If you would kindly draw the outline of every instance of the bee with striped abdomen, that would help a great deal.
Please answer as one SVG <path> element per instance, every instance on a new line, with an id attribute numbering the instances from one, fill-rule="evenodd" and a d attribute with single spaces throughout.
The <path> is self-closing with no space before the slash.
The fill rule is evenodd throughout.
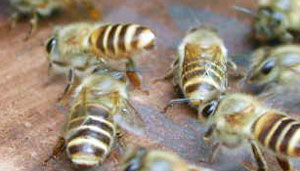
<path id="1" fill-rule="evenodd" d="M 224 96 L 219 100 L 214 103 L 208 103 L 202 107 L 200 112 L 201 116 L 208 120 L 209 128 L 205 136 L 208 140 L 213 135 L 218 139 L 219 145 L 214 150 L 213 156 L 215 155 L 216 149 L 222 145 L 229 148 L 235 148 L 246 143 L 250 143 L 252 148 L 253 153 L 258 165 L 258 170 L 262 171 L 267 170 L 268 166 L 267 166 L 261 151 L 263 149 L 270 152 L 277 157 L 278 163 L 284 171 L 291 170 L 288 159 L 294 157 L 300 157 L 300 138 L 299 134 L 300 128 L 300 122 L 282 112 L 266 107 L 253 97 L 248 95 L 236 93 L 237 94 L 228 94 Z M 206 110 L 210 108 L 214 110 Z"/>
<path id="2" fill-rule="evenodd" d="M 76 23 L 61 28 L 57 28 L 54 32 L 54 36 L 49 41 L 47 45 L 47 51 L 49 54 L 49 70 L 55 73 L 67 73 L 70 68 L 75 70 L 75 75 L 78 69 L 84 70 L 92 66 L 98 65 L 99 62 L 106 61 L 110 59 L 115 60 L 125 60 L 127 67 L 127 73 L 130 77 L 131 81 L 139 86 L 139 79 L 134 75 L 135 71 L 135 64 L 132 58 L 134 55 L 138 55 L 142 51 L 152 49 L 155 43 L 155 35 L 151 30 L 143 26 L 135 24 L 106 24 L 84 23 Z"/>
<path id="3" fill-rule="evenodd" d="M 188 164 L 187 162 L 182 159 L 177 155 L 171 152 L 159 150 L 147 150 L 143 148 L 133 148 L 135 149 L 130 149 L 125 156 L 123 160 L 123 166 L 122 170 L 125 171 L 211 171 L 211 169 L 205 168 L 200 167 Z"/>
<path id="4" fill-rule="evenodd" d="M 299 78 L 300 68 L 300 46 L 296 45 L 282 45 L 275 48 L 267 47 L 261 48 L 255 51 L 252 58 L 253 60 L 249 71 L 246 77 L 245 84 L 249 89 L 253 89 L 253 91 L 261 91 L 266 90 L 270 91 L 270 88 L 276 86 L 282 86 L 299 87 L 300 77 Z"/>
<path id="5" fill-rule="evenodd" d="M 65 147 L 66 155 L 77 168 L 94 168 L 100 165 L 110 153 L 116 138 L 116 134 L 120 131 L 119 126 L 122 128 L 137 134 L 142 134 L 143 128 L 143 121 L 128 101 L 128 96 L 127 89 L 128 83 L 123 73 L 117 72 L 108 72 L 105 70 L 98 70 L 98 71 L 83 79 L 81 84 L 78 87 L 69 89 L 72 93 L 74 98 L 70 106 L 64 139 L 64 145 L 60 145 L 57 147 Z M 65 149 L 57 150 L 56 148 L 52 155 L 56 157 L 59 153 L 55 151 L 61 152 Z"/>
<path id="6" fill-rule="evenodd" d="M 227 50 L 222 39 L 219 36 L 216 31 L 208 27 L 201 26 L 191 30 L 184 38 L 178 49 L 178 58 L 173 67 L 171 71 L 175 73 L 174 75 L 176 84 L 180 87 L 186 99 L 175 99 L 170 102 L 184 101 L 188 100 L 192 105 L 193 107 L 197 108 L 204 102 L 209 101 L 214 98 L 218 97 L 226 90 L 227 86 L 227 66 L 230 64 L 228 60 L 227 54 Z"/>
<path id="7" fill-rule="evenodd" d="M 300 4 L 298 0 L 258 0 L 259 8 L 255 16 L 255 25 L 254 23 L 255 38 L 262 41 L 278 40 L 282 42 L 286 42 L 299 41 L 300 21 Z"/>

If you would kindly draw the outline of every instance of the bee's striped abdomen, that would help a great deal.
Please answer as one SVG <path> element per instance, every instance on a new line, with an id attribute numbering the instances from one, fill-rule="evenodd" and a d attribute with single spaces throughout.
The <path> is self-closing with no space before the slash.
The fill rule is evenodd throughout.
<path id="1" fill-rule="evenodd" d="M 106 157 L 110 150 L 112 146 L 115 134 L 115 126 L 111 121 L 107 120 L 108 116 L 108 111 L 100 106 L 91 105 L 84 107 L 78 104 L 74 111 L 70 114 L 70 118 L 67 126 L 66 137 L 66 147 L 67 155 L 74 165 L 80 168 L 92 168 L 98 166 Z"/>
<path id="2" fill-rule="evenodd" d="M 197 96 L 201 91 L 204 95 L 206 93 L 218 91 L 224 91 L 224 89 L 226 85 L 226 67 L 223 67 L 221 64 L 215 63 L 213 61 L 206 58 L 202 58 L 201 56 L 196 56 L 196 57 L 185 59 L 183 63 L 183 67 L 181 75 L 182 81 L 181 79 L 184 92 L 189 98 L 198 98 L 193 96 Z M 197 106 L 201 103 L 199 101 L 194 101 L 193 105 Z"/>
<path id="3" fill-rule="evenodd" d="M 270 113 L 263 115 L 258 119 L 253 126 L 253 132 L 256 139 L 264 146 L 276 153 L 292 157 L 300 157 L 300 122 L 290 117 L 281 114 L 275 113 Z"/>
<path id="4" fill-rule="evenodd" d="M 145 27 L 135 24 L 116 24 L 114 25 L 107 25 L 101 26 L 97 29 L 91 34 L 90 41 L 98 53 L 111 57 L 121 58 L 125 58 L 127 56 L 121 55 L 133 52 L 139 50 L 146 49 L 150 49 L 154 47 L 155 40 L 155 36 L 151 30 Z"/>

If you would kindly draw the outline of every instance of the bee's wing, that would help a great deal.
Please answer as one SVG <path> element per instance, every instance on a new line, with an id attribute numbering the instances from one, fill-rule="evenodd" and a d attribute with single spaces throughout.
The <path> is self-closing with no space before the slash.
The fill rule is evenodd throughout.
<path id="1" fill-rule="evenodd" d="M 130 132 L 140 135 L 144 134 L 145 129 L 145 125 L 143 120 L 141 116 L 135 108 L 131 105 L 129 101 L 125 100 L 124 101 L 125 107 L 120 109 L 119 114 L 115 115 L 113 119 L 120 127 Z"/>

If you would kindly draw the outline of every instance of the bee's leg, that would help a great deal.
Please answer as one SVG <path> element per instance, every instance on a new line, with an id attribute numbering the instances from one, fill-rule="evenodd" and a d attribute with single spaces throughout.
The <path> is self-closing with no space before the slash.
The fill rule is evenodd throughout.
<path id="1" fill-rule="evenodd" d="M 16 27 L 17 23 L 18 22 L 20 18 L 20 14 L 18 12 L 15 12 L 11 15 L 10 20 L 11 24 L 10 22 L 10 29 L 9 27 L 10 30 Z"/>
<path id="2" fill-rule="evenodd" d="M 53 151 L 51 155 L 45 160 L 44 159 L 43 165 L 47 165 L 48 162 L 53 159 L 55 160 L 64 152 L 66 147 L 66 143 L 64 138 L 60 136 L 54 148 L 53 147 Z"/>
<path id="3" fill-rule="evenodd" d="M 36 12 L 35 13 L 34 11 L 33 16 L 30 20 L 30 27 L 31 27 L 28 34 L 27 35 L 25 39 L 26 40 L 28 40 L 31 36 L 37 29 L 38 25 L 38 16 Z"/>
<path id="4" fill-rule="evenodd" d="M 58 102 L 64 106 L 66 104 L 67 100 L 67 99 L 71 94 L 73 85 L 75 81 L 75 73 L 74 69 L 70 69 L 68 74 L 67 77 L 67 84 L 62 95 L 60 95 L 62 96 L 58 98 Z"/>
<path id="5" fill-rule="evenodd" d="M 266 162 L 261 150 L 256 143 L 251 141 L 250 143 L 252 148 L 252 151 L 256 161 L 258 169 L 256 170 L 259 171 L 267 171 L 268 169 Z"/>
<path id="6" fill-rule="evenodd" d="M 205 140 L 203 141 L 209 142 L 211 137 L 213 134 L 215 130 L 215 126 L 213 125 L 211 125 L 206 131 L 203 138 Z"/>
<path id="7" fill-rule="evenodd" d="M 213 163 L 215 159 L 218 152 L 219 152 L 220 148 L 222 145 L 223 144 L 219 142 L 215 142 L 214 144 L 213 142 L 212 148 L 212 152 L 208 159 L 209 164 L 210 163 Z M 211 125 L 206 131 L 204 134 L 203 138 L 205 142 L 209 143 L 211 140 L 211 138 L 215 130 L 215 125 Z"/>
<path id="8" fill-rule="evenodd" d="M 122 152 L 126 151 L 124 150 L 126 147 L 125 143 L 126 145 L 124 138 L 124 132 L 123 134 L 120 130 L 118 131 L 117 132 L 116 136 L 118 140 L 118 144 L 119 148 L 121 151 Z"/>
<path id="9" fill-rule="evenodd" d="M 176 60 L 173 61 L 167 72 L 168 73 L 166 73 L 160 77 L 157 78 L 153 80 L 153 84 L 154 83 L 164 80 L 167 80 L 173 78 L 174 73 L 178 68 L 178 64 L 179 60 L 177 57 Z"/>
<path id="10" fill-rule="evenodd" d="M 212 152 L 210 156 L 209 157 L 208 161 L 209 163 L 213 163 L 214 162 L 217 155 L 219 151 L 221 146 L 222 146 L 222 143 L 218 142 L 214 142 L 216 143 L 213 143 L 212 148 Z"/>
<path id="11" fill-rule="evenodd" d="M 134 89 L 137 89 L 148 95 L 150 93 L 146 90 L 143 90 L 142 87 L 141 79 L 139 74 L 138 74 L 136 70 L 136 66 L 135 62 L 131 59 L 129 59 L 126 63 L 126 74 L 129 79 L 130 82 Z"/>
<path id="12" fill-rule="evenodd" d="M 293 170 L 288 160 L 289 159 L 283 158 L 276 157 L 276 158 L 278 162 L 278 163 L 282 169 L 282 170 L 286 171 L 290 171 Z"/>

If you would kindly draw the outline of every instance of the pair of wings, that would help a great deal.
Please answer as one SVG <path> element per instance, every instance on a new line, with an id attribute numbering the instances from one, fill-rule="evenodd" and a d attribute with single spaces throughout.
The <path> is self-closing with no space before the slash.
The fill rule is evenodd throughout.
<path id="1" fill-rule="evenodd" d="M 111 98 L 113 102 L 112 102 L 116 109 L 116 113 L 112 113 L 109 118 L 113 120 L 119 127 L 129 132 L 139 135 L 143 135 L 145 130 L 145 125 L 143 120 L 140 114 L 128 100 L 122 97 L 120 97 L 120 95 L 116 93 L 116 97 L 111 97 Z M 113 92 L 102 92 L 100 93 L 101 95 L 99 96 L 112 96 Z M 87 114 L 87 111 L 83 112 Z M 84 124 L 85 122 L 81 123 Z"/>

